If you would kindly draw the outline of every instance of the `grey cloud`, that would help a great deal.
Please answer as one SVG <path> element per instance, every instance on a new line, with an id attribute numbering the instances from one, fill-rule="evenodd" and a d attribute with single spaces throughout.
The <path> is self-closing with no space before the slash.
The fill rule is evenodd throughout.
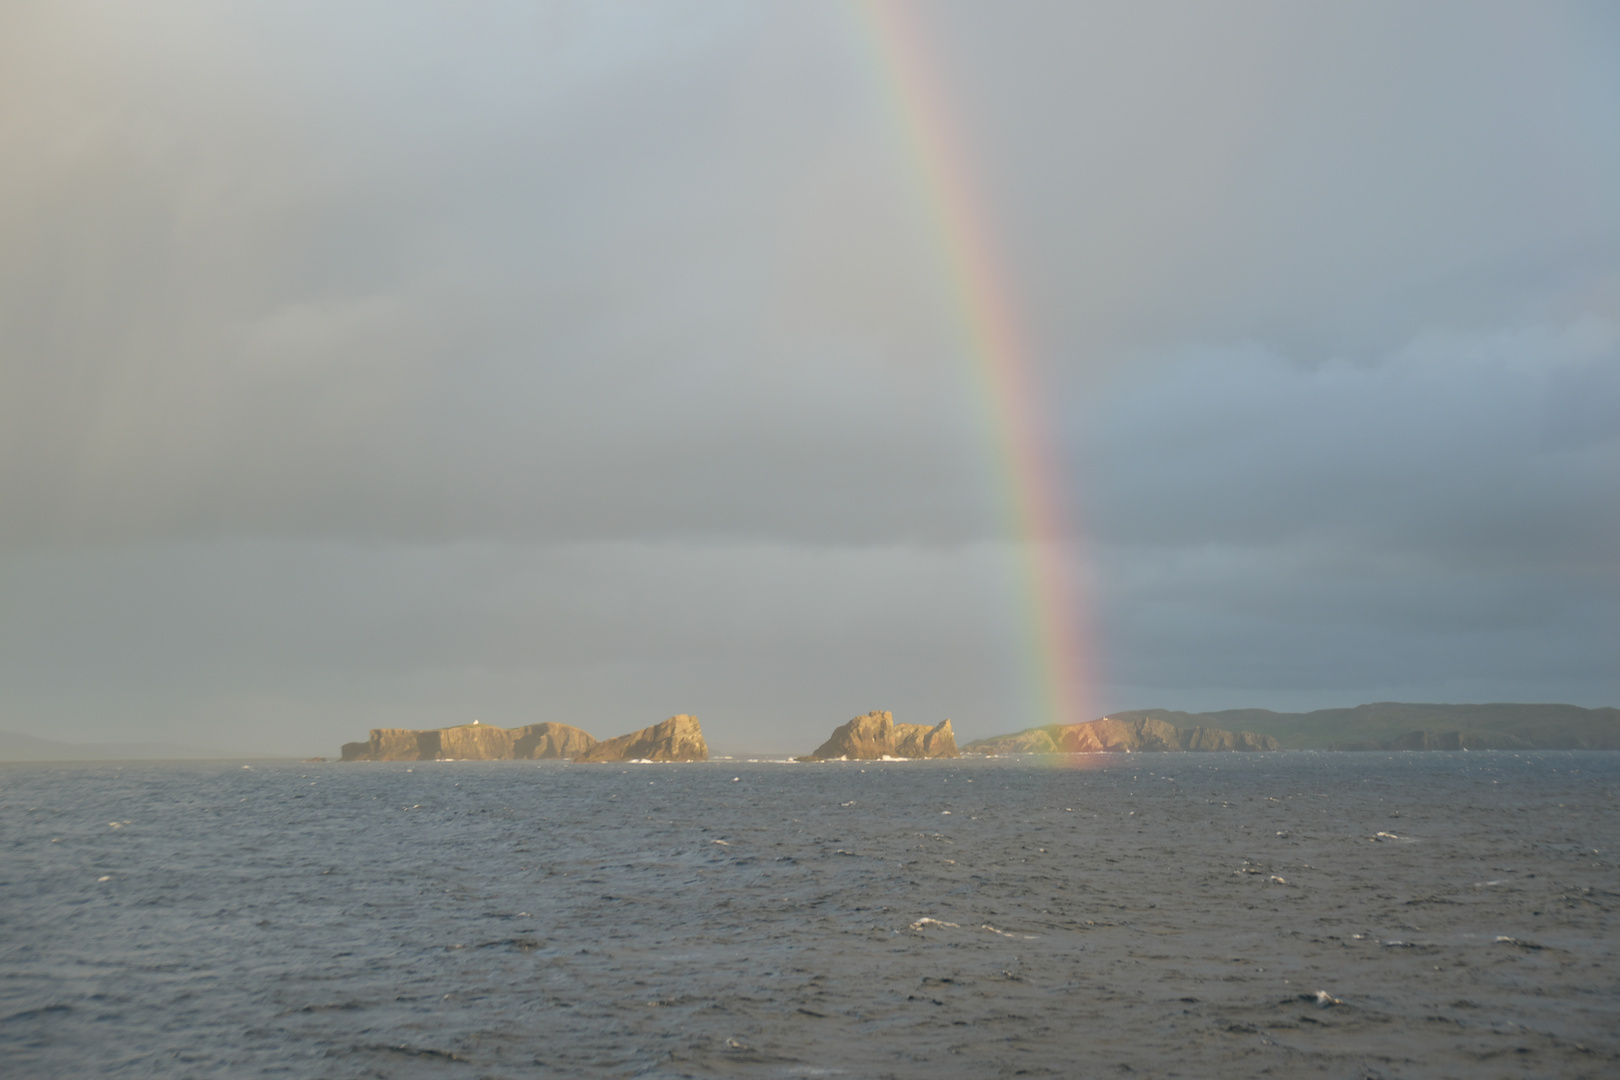
<path id="1" fill-rule="evenodd" d="M 1572 319 L 1616 302 L 1614 269 L 1620 254 L 1620 146 L 1603 130 L 1620 86 L 1614 61 L 1619 33 L 1602 5 L 1430 4 L 1421 9 L 1256 3 L 1218 5 L 1022 4 L 1019 19 L 966 4 L 948 5 L 940 34 L 958 65 L 974 146 L 981 150 L 1025 303 L 1052 352 L 1094 367 L 1115 356 L 1199 341 L 1261 341 L 1312 360 L 1388 350 L 1435 325 L 1470 327 Z"/>
<path id="2" fill-rule="evenodd" d="M 605 729 L 693 707 L 730 740 L 784 748 L 787 725 L 882 707 L 1005 727 L 1024 723 L 1009 566 L 958 304 L 882 58 L 850 8 L 835 4 L 215 5 L 10 4 L 0 15 L 0 636 L 7 644 L 0 722 L 125 737 L 216 731 L 224 743 L 280 723 L 279 746 L 318 749 L 375 721 L 437 722 L 476 702 L 496 717 L 600 714 Z M 1070 433 L 1073 496 L 1081 509 L 1112 706 L 1343 705 L 1365 695 L 1548 697 L 1611 704 L 1620 248 L 1620 29 L 1603 6 L 943 5 L 913 9 L 1015 302 L 1027 319 L 1045 403 Z"/>
<path id="3" fill-rule="evenodd" d="M 276 48 L 240 38 L 267 23 L 286 54 L 310 15 L 259 11 L 252 25 L 214 25 L 208 44 L 287 93 L 281 98 L 237 71 L 140 72 L 131 102 L 92 101 L 110 112 L 67 160 L 47 160 L 17 182 L 8 278 L 7 453 L 0 471 L 0 533 L 21 544 L 220 533 L 426 539 L 505 536 L 555 540 L 697 533 L 859 540 L 963 537 L 983 530 L 961 485 L 964 411 L 955 367 L 940 359 L 939 302 L 878 138 L 844 92 L 822 100 L 830 74 L 807 62 L 762 72 L 748 47 L 782 51 L 751 15 L 725 21 L 703 8 L 594 17 L 585 5 L 534 30 L 537 55 L 502 40 L 493 26 L 463 26 L 455 40 L 478 57 L 464 65 L 408 17 L 406 52 L 370 55 L 361 24 L 338 23 L 288 75 L 275 74 Z M 357 65 L 383 87 L 333 81 L 346 64 Z M 229 104 L 174 100 L 193 81 Z M 427 51 L 443 79 L 413 70 L 411 48 Z M 25 152 L 54 137 L 42 127 L 19 134 Z M 761 114 L 756 89 L 782 110 Z"/>

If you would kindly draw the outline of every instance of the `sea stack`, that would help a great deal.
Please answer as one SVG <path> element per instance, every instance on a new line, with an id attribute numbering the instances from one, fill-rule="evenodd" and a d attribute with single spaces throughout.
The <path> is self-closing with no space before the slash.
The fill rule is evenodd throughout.
<path id="1" fill-rule="evenodd" d="M 681 714 L 642 730 L 598 743 L 573 756 L 576 762 L 611 762 L 644 761 L 672 762 L 679 761 L 707 761 L 708 749 L 698 720 L 692 716 Z"/>
<path id="2" fill-rule="evenodd" d="M 885 758 L 956 758 L 960 755 L 949 718 L 934 727 L 918 724 L 894 724 L 891 711 L 875 711 L 855 718 L 834 730 L 830 738 L 809 757 L 816 760 L 846 759 L 855 760 L 873 760 Z"/>

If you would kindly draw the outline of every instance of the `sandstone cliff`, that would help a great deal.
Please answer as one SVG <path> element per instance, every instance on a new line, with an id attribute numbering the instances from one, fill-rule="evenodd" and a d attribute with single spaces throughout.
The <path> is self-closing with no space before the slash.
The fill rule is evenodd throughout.
<path id="1" fill-rule="evenodd" d="M 503 760 L 513 758 L 513 736 L 508 730 L 488 725 L 470 724 L 440 729 L 437 758 L 453 760 Z"/>
<path id="2" fill-rule="evenodd" d="M 579 728 L 559 723 L 540 723 L 512 729 L 514 758 L 528 760 L 574 758 L 597 743 L 596 739 Z"/>
<path id="3" fill-rule="evenodd" d="M 361 760 L 398 761 L 431 760 L 437 757 L 438 731 L 427 732 L 408 729 L 371 729 L 369 742 L 355 742 L 343 744 L 340 760 L 349 761 Z"/>
<path id="4" fill-rule="evenodd" d="M 955 758 L 960 756 L 949 718 L 934 727 L 918 724 L 894 724 L 891 712 L 873 712 L 856 718 L 837 728 L 829 739 L 809 757 L 822 760 L 845 758 L 855 760 L 869 760 L 885 758 Z"/>
<path id="5" fill-rule="evenodd" d="M 672 761 L 703 761 L 708 759 L 708 749 L 696 717 L 682 714 L 640 731 L 597 743 L 574 756 L 575 762 Z"/>
<path id="6" fill-rule="evenodd" d="M 1105 717 L 1099 720 L 1074 725 L 1051 725 L 975 741 L 963 748 L 966 752 L 981 754 L 1187 751 L 1251 751 L 1280 749 L 1275 738 L 1250 732 L 1234 732 L 1207 726 L 1179 728 L 1150 716 L 1126 720 Z"/>
<path id="7" fill-rule="evenodd" d="M 558 723 L 543 723 L 508 729 L 490 725 L 472 724 L 440 729 L 372 729 L 368 742 L 343 744 L 342 761 L 411 761 L 461 759 L 489 760 L 538 759 L 573 757 L 596 744 L 596 740 L 581 729 Z"/>

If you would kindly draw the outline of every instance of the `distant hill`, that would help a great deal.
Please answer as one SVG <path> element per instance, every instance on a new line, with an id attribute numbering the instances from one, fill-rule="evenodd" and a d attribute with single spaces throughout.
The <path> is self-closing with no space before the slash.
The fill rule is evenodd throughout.
<path id="1" fill-rule="evenodd" d="M 1210 726 L 1261 733 L 1275 737 L 1284 749 L 1620 749 L 1620 708 L 1588 709 L 1566 704 L 1519 704 L 1497 703 L 1470 705 L 1382 703 L 1301 713 L 1282 713 L 1261 709 L 1240 709 L 1203 713 L 1189 713 L 1164 710 L 1141 710 L 1109 714 L 1117 720 L 1157 719 L 1179 727 Z"/>
<path id="2" fill-rule="evenodd" d="M 11 732 L 0 731 L 0 762 L 97 761 L 204 759 L 262 756 L 247 754 L 232 754 L 211 748 L 165 743 L 71 743 Z"/>

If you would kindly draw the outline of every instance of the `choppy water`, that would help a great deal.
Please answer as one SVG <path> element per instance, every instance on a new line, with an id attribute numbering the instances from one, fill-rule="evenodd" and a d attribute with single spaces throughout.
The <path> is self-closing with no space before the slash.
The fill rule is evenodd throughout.
<path id="1" fill-rule="evenodd" d="M 1251 1076 L 1615 1076 L 1619 1071 L 1620 753 L 1324 754 L 1093 756 L 1072 770 L 1022 760 L 804 765 L 732 762 L 627 767 L 523 763 L 0 766 L 0 1075 L 36 1077 L 678 1077 Z"/>

